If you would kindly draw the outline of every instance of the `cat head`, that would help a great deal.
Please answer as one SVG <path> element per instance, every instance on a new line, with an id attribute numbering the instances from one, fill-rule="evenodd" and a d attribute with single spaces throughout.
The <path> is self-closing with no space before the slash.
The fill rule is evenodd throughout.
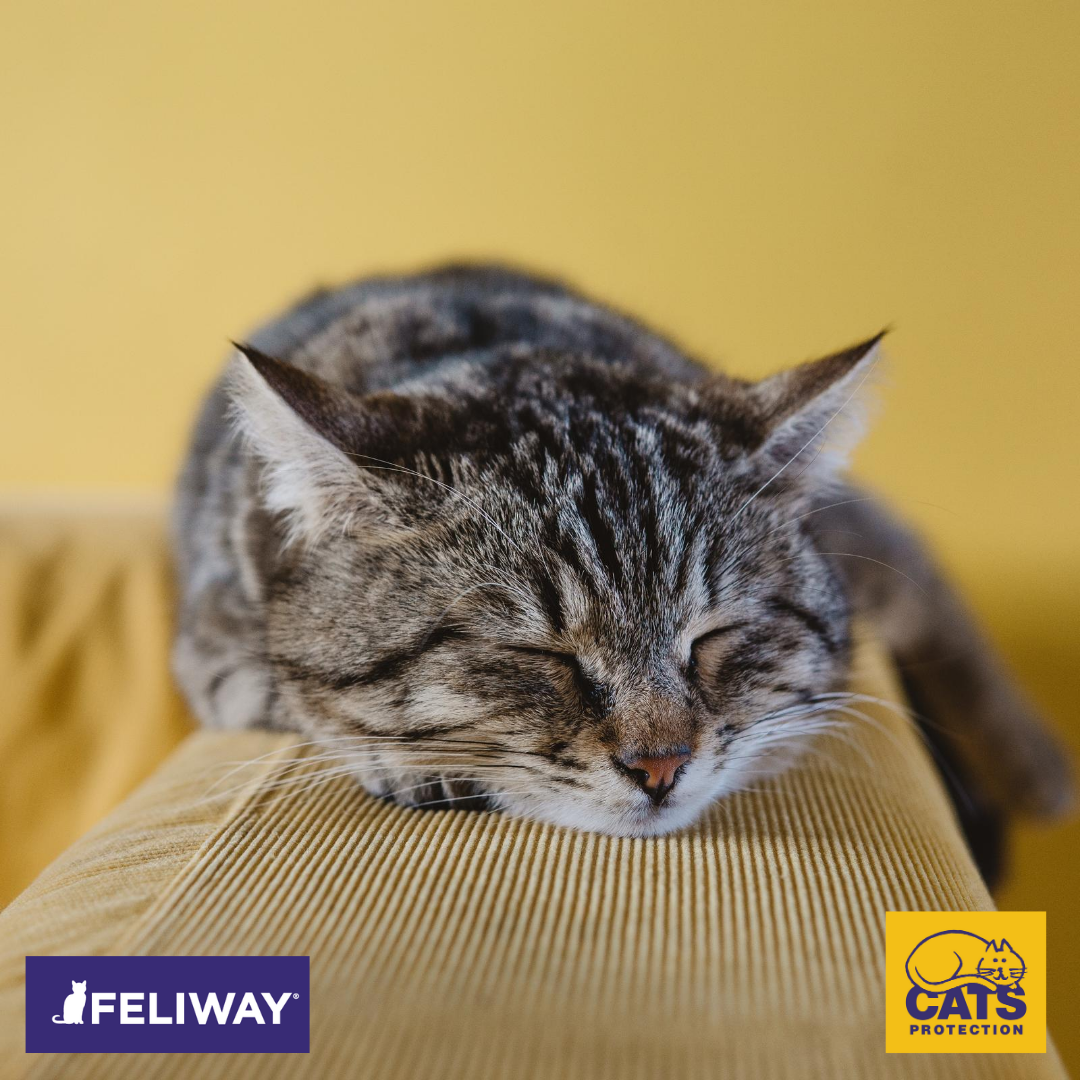
<path id="1" fill-rule="evenodd" d="M 822 721 L 824 698 L 844 675 L 848 656 L 848 607 L 833 569 L 806 532 L 804 515 L 830 482 L 852 441 L 852 415 L 875 359 L 876 339 L 754 384 L 716 376 L 694 385 L 669 384 L 590 357 L 511 350 L 482 369 L 464 361 L 441 376 L 388 392 L 354 395 L 247 347 L 235 359 L 231 378 L 237 419 L 261 467 L 263 501 L 281 525 L 284 542 L 267 598 L 267 649 L 281 705 L 374 792 L 417 804 L 484 801 L 511 813 L 613 834 L 654 835 L 689 825 L 717 798 L 785 765 Z"/>
<path id="2" fill-rule="evenodd" d="M 994 982 L 1011 985 L 1019 982 L 1026 970 L 1026 966 L 1022 958 L 1013 949 L 1005 938 L 999 943 L 992 940 L 987 943 L 986 948 L 977 965 L 977 974 Z"/>
<path id="3" fill-rule="evenodd" d="M 71 985 L 72 987 L 72 991 L 76 993 L 81 993 L 85 992 L 86 986 L 87 984 L 85 980 L 81 982 L 72 981 Z"/>

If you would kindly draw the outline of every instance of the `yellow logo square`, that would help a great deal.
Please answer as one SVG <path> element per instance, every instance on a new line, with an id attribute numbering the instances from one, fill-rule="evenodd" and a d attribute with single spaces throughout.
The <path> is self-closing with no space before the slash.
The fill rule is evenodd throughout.
<path id="1" fill-rule="evenodd" d="M 886 912 L 886 1053 L 1037 1053 L 1046 1052 L 1046 918 L 1044 912 Z"/>

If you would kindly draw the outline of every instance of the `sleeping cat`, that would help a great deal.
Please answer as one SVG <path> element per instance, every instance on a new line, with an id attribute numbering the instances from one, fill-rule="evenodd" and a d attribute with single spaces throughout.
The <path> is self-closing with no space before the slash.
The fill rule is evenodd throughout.
<path id="1" fill-rule="evenodd" d="M 910 955 L 906 964 L 907 974 L 913 983 L 932 993 L 938 993 L 974 983 L 983 985 L 994 990 L 1016 988 L 1026 971 L 1026 964 L 1006 940 L 988 941 L 968 931 L 943 931 L 924 939 Z"/>
<path id="2" fill-rule="evenodd" d="M 919 698 L 992 801 L 1013 811 L 1053 815 L 1070 801 L 1070 778 L 1062 752 L 1012 683 L 921 545 L 880 504 L 841 479 L 862 399 L 878 362 L 878 337 L 755 383 L 711 372 L 641 325 L 554 283 L 495 267 L 453 267 L 412 277 L 380 279 L 313 296 L 239 346 L 204 407 L 180 484 L 175 524 L 182 601 L 174 668 L 195 712 L 208 726 L 293 728 L 324 744 L 371 793 L 413 806 L 481 806 L 589 830 L 644 837 L 688 826 L 717 799 L 782 768 L 844 701 L 853 609 L 874 621 Z"/>

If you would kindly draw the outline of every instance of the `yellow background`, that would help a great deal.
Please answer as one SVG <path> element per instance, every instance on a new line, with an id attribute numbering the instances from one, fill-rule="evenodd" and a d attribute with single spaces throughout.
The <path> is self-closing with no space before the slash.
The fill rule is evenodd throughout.
<path id="1" fill-rule="evenodd" d="M 1080 267 L 1079 6 L 1069 0 L 740 2 L 375 3 L 184 0 L 7 2 L 0 18 L 0 345 L 0 487 L 31 489 L 165 488 L 174 472 L 195 402 L 233 336 L 313 284 L 455 256 L 500 256 L 562 274 L 671 331 L 690 347 L 742 374 L 761 374 L 893 324 L 891 376 L 879 421 L 858 467 L 922 524 L 1036 697 L 1080 745 L 1077 615 L 1080 605 L 1077 415 Z M 1067 1059 L 1080 1068 L 1080 1031 L 1069 1021 L 1080 999 L 1080 865 L 1077 826 L 1023 834 L 1005 907 L 1049 910 L 1051 1021 Z"/>
<path id="2" fill-rule="evenodd" d="M 1047 949 L 1045 912 L 887 912 L 886 919 L 885 993 L 886 995 L 886 1053 L 1045 1053 L 1047 1044 Z M 938 1025 L 938 1020 L 917 1021 L 906 1011 L 906 996 L 912 987 L 905 965 L 913 950 L 930 935 L 953 930 L 967 931 L 991 942 L 1006 939 L 1023 960 L 1027 969 L 1020 981 L 1026 1015 L 1015 1020 L 1000 1019 L 997 1014 L 998 1002 L 990 996 L 985 1020 L 977 1020 L 974 995 L 965 996 L 975 1024 L 1020 1025 L 1021 1035 L 981 1033 L 910 1034 L 912 1023 Z M 919 1007 L 940 1009 L 945 1000 L 942 995 L 935 998 L 919 997 Z M 941 1024 L 957 1027 L 966 1022 L 953 1015 Z"/>

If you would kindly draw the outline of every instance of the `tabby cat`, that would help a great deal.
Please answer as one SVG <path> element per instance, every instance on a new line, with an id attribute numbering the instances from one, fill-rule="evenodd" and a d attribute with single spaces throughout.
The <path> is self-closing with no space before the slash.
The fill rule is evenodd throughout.
<path id="1" fill-rule="evenodd" d="M 371 793 L 415 806 L 481 806 L 588 830 L 643 837 L 688 826 L 715 800 L 785 766 L 830 715 L 844 708 L 853 609 L 872 620 L 928 711 L 992 802 L 1012 810 L 1051 815 L 1068 805 L 1071 781 L 1061 750 L 1018 692 L 921 546 L 877 501 L 847 486 L 840 475 L 878 359 L 878 338 L 754 383 L 711 372 L 649 329 L 556 283 L 496 267 L 453 267 L 417 276 L 379 279 L 316 294 L 240 345 L 204 407 L 181 480 L 174 526 L 182 599 L 174 669 L 195 712 L 208 726 L 293 728 L 328 747 Z"/>

